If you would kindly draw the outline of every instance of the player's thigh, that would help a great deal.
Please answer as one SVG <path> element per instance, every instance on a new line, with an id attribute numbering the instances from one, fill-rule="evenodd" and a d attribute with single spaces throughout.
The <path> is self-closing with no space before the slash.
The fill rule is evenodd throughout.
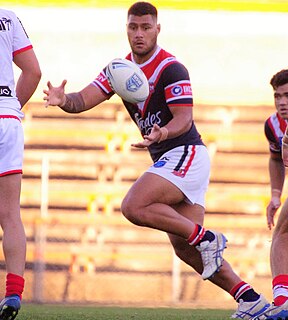
<path id="1" fill-rule="evenodd" d="M 21 185 L 22 174 L 8 174 L 10 175 L 1 176 L 0 179 L 0 204 L 1 202 L 0 211 L 1 218 L 5 215 L 14 215 L 12 214 L 18 215 L 19 213 L 19 209 L 20 205 L 19 203 L 20 199 Z"/>
<path id="2" fill-rule="evenodd" d="M 146 206 L 155 203 L 162 203 L 170 205 L 175 204 L 180 202 L 184 200 L 184 195 L 181 190 L 168 180 L 159 175 L 153 174 L 154 173 L 145 172 L 142 176 L 138 178 L 136 182 L 131 187 L 123 201 L 124 205 L 132 202 L 138 206 Z"/>

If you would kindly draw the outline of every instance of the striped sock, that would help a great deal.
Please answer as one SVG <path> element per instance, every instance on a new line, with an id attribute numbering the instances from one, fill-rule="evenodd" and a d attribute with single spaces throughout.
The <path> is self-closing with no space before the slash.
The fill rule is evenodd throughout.
<path id="1" fill-rule="evenodd" d="M 196 224 L 194 230 L 187 240 L 190 245 L 196 246 L 203 238 L 205 234 L 205 229 L 200 225 Z"/>
<path id="2" fill-rule="evenodd" d="M 237 302 L 241 301 L 239 300 L 241 299 L 246 302 L 251 301 L 256 301 L 260 296 L 254 290 L 250 285 L 243 281 L 242 281 L 236 285 L 230 290 L 230 294 L 236 301 Z"/>
<path id="3" fill-rule="evenodd" d="M 288 299 L 288 275 L 286 275 L 282 274 L 284 275 L 279 275 L 274 278 L 272 282 L 273 290 L 274 305 L 279 306 L 285 303 Z"/>

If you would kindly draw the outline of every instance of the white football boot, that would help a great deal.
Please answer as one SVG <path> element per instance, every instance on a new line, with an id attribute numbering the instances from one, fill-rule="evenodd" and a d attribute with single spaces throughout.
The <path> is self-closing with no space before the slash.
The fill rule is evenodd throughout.
<path id="1" fill-rule="evenodd" d="M 215 273 L 219 271 L 223 261 L 223 252 L 226 247 L 226 243 L 227 241 L 224 235 L 220 233 L 213 231 L 208 231 L 212 232 L 215 236 L 214 240 L 210 241 L 204 241 L 195 247 L 201 254 L 203 266 L 202 278 L 205 280 L 211 278 Z"/>
<path id="2" fill-rule="evenodd" d="M 270 307 L 257 316 L 252 319 L 255 320 L 288 320 L 288 301 L 285 302 L 285 303 L 279 306 L 276 306 L 272 303 Z"/>
<path id="3" fill-rule="evenodd" d="M 264 314 L 266 310 L 268 310 L 270 306 L 269 302 L 268 302 L 262 294 L 260 294 L 260 296 L 258 300 L 250 302 L 244 302 L 241 298 L 239 303 L 238 308 L 235 313 L 231 316 L 231 318 L 242 319 L 248 319 L 252 320 L 253 319 L 258 319 L 259 314 Z M 267 319 L 265 318 L 259 318 L 260 319 Z"/>

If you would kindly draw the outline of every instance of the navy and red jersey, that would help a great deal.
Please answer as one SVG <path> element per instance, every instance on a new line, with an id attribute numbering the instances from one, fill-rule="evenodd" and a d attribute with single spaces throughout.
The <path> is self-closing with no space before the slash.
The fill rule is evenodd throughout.
<path id="1" fill-rule="evenodd" d="M 287 124 L 287 120 L 284 119 L 276 112 L 270 116 L 265 122 L 265 134 L 267 139 L 269 143 L 269 148 L 271 152 L 281 154 L 282 139 L 285 133 L 286 128 Z"/>
<path id="2" fill-rule="evenodd" d="M 189 108 L 193 108 L 193 100 L 191 84 L 189 74 L 187 70 L 175 57 L 159 47 L 158 47 L 152 57 L 147 61 L 139 66 L 145 74 L 148 80 L 150 88 L 150 92 L 148 98 L 143 102 L 135 104 L 122 100 L 131 118 L 135 122 L 143 136 L 150 133 L 154 124 L 158 124 L 161 127 L 165 126 L 173 117 L 169 107 L 185 106 Z M 153 161 L 157 161 L 162 154 L 176 147 L 183 145 L 204 145 L 200 135 L 197 130 L 193 121 L 190 130 L 177 137 L 163 141 L 159 143 L 154 143 L 148 147 L 148 149 Z M 104 93 L 110 98 L 114 93 L 108 82 L 106 75 L 106 66 L 93 82 L 93 84 L 101 88 Z M 131 53 L 125 58 L 135 62 Z"/>

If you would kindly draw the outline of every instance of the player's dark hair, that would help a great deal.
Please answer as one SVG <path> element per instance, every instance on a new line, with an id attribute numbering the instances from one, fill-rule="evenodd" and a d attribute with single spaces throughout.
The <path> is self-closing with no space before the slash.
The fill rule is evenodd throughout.
<path id="1" fill-rule="evenodd" d="M 154 16 L 157 20 L 157 17 L 158 13 L 156 7 L 151 4 L 151 3 L 142 1 L 144 2 L 137 2 L 132 5 L 129 9 L 128 12 L 128 16 L 133 15 L 137 16 L 150 15 Z"/>
<path id="2" fill-rule="evenodd" d="M 283 69 L 274 75 L 271 79 L 270 83 L 274 90 L 278 88 L 280 86 L 284 85 L 288 83 L 288 69 Z"/>

